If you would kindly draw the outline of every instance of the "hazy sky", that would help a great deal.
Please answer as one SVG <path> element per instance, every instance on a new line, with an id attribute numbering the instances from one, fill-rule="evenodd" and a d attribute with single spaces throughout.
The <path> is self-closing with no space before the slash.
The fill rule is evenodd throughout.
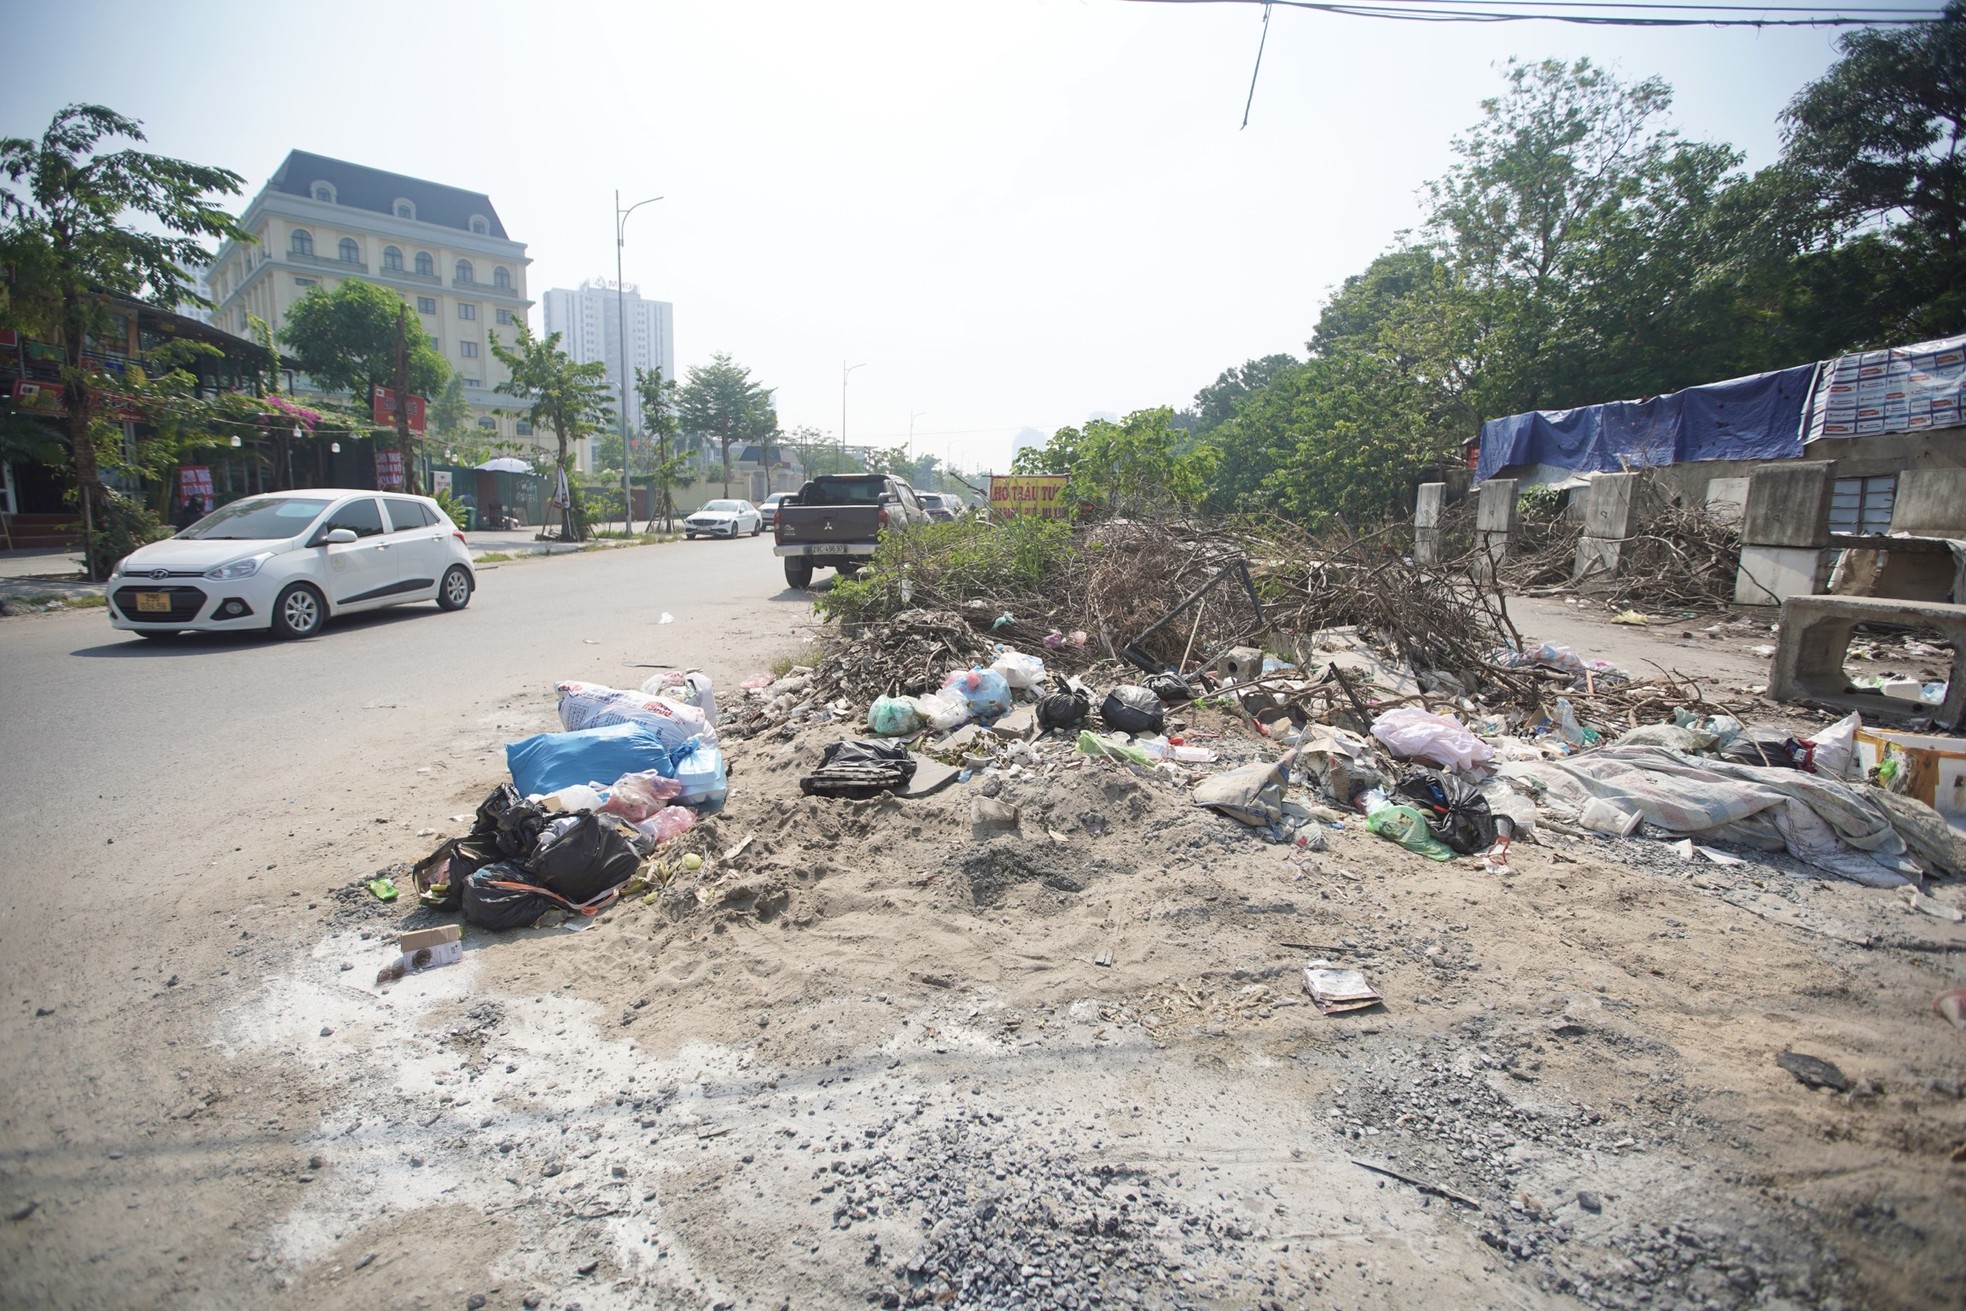
<path id="1" fill-rule="evenodd" d="M 1775 158 L 1779 108 L 1833 60 L 1833 31 L 1583 28 L 1549 23 L 1423 26 L 1276 9 L 1249 128 L 1238 130 L 1260 31 L 1260 8 L 1060 0 L 550 3 L 341 0 L 332 5 L 3 0 L 10 39 L 0 61 L 0 135 L 36 135 L 62 103 L 93 100 L 145 121 L 153 149 L 238 171 L 252 195 L 293 147 L 489 193 L 513 237 L 529 244 L 531 294 L 614 272 L 612 195 L 667 197 L 631 218 L 625 271 L 646 293 L 674 302 L 680 368 L 727 350 L 776 391 L 782 423 L 839 430 L 842 358 L 858 365 L 848 392 L 850 441 L 902 442 L 915 418 L 917 445 L 972 467 L 1006 460 L 1014 433 L 1157 404 L 1183 404 L 1223 369 L 1258 354 L 1301 351 L 1326 297 L 1419 219 L 1416 190 L 1450 164 L 1450 138 L 1473 125 L 1506 57 L 1593 57 L 1630 79 L 1661 74 L 1676 88 L 1675 122 L 1690 137 L 1734 143 L 1757 168 Z"/>

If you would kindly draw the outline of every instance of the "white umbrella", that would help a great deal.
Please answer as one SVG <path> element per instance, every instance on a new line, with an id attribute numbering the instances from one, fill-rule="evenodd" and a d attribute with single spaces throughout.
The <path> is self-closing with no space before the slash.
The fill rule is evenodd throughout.
<path id="1" fill-rule="evenodd" d="M 475 467 L 481 471 L 520 473 L 533 473 L 533 467 L 525 461 L 512 456 L 494 458 Z"/>

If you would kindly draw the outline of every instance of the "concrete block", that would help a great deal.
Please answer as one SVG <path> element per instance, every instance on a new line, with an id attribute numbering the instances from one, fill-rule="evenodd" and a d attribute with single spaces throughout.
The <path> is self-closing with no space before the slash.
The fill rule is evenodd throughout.
<path id="1" fill-rule="evenodd" d="M 1749 477 L 1714 478 L 1708 484 L 1705 496 L 1705 505 L 1708 512 L 1716 518 L 1726 522 L 1739 523 L 1744 516 L 1748 493 Z"/>
<path id="2" fill-rule="evenodd" d="M 1966 606 L 1879 598 L 1798 595 L 1782 602 L 1780 639 L 1771 667 L 1769 695 L 1776 700 L 1809 702 L 1845 710 L 1858 710 L 1868 718 L 1911 719 L 1929 717 L 1941 727 L 1954 728 L 1966 712 Z M 1854 630 L 1865 622 L 1937 629 L 1954 651 L 1946 699 L 1937 707 L 1853 689 L 1842 667 Z"/>
<path id="3" fill-rule="evenodd" d="M 1743 523 L 1743 542 L 1750 545 L 1795 548 L 1823 548 L 1829 544 L 1829 516 L 1834 464 L 1827 461 L 1780 461 L 1757 470 L 1750 479 Z"/>
<path id="4" fill-rule="evenodd" d="M 1513 479 L 1491 479 L 1481 484 L 1478 495 L 1476 527 L 1478 532 L 1511 535 L 1516 527 L 1518 503 L 1518 482 Z"/>
<path id="5" fill-rule="evenodd" d="M 1966 540 L 1966 469 L 1908 469 L 1899 474 L 1890 528 L 1892 532 Z"/>
<path id="6" fill-rule="evenodd" d="M 1439 527 L 1446 488 L 1445 483 L 1421 483 L 1416 499 L 1414 556 L 1417 563 L 1429 565 L 1439 562 L 1441 533 Z"/>
<path id="7" fill-rule="evenodd" d="M 1631 519 L 1640 475 L 1635 472 L 1593 475 L 1585 495 L 1585 536 L 1599 539 L 1620 541 L 1629 535 Z"/>
<path id="8" fill-rule="evenodd" d="M 1434 565 L 1439 563 L 1441 551 L 1441 530 L 1437 528 L 1416 528 L 1414 542 L 1414 558 L 1417 563 L 1424 565 Z"/>
<path id="9" fill-rule="evenodd" d="M 1743 545 L 1736 581 L 1736 603 L 1743 605 L 1776 605 L 1793 597 L 1813 595 L 1824 590 L 1827 569 L 1833 554 L 1824 550 Z"/>

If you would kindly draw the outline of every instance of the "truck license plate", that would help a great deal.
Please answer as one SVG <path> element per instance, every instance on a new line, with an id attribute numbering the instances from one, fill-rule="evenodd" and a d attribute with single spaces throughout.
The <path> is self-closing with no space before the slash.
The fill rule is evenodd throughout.
<path id="1" fill-rule="evenodd" d="M 136 596 L 136 609 L 142 613 L 168 613 L 171 608 L 171 599 L 169 594 L 164 592 L 139 592 Z"/>

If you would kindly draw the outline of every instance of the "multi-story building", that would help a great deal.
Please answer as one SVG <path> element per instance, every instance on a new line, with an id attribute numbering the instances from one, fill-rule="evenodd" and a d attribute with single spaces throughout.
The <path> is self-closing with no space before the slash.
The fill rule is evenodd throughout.
<path id="1" fill-rule="evenodd" d="M 632 387 L 633 370 L 660 367 L 665 379 L 676 379 L 673 343 L 673 304 L 644 299 L 635 285 L 623 285 L 619 302 L 615 283 L 598 279 L 584 282 L 578 289 L 551 288 L 541 295 L 546 334 L 561 333 L 561 349 L 577 362 L 604 361 L 608 368 L 607 381 L 619 414 L 623 412 L 621 328 L 624 305 L 628 340 L 629 383 Z M 632 403 L 626 412 L 633 418 L 639 411 Z"/>
<path id="2" fill-rule="evenodd" d="M 280 329 L 290 308 L 314 286 L 331 287 L 352 276 L 399 291 L 460 379 L 477 427 L 514 441 L 537 441 L 511 398 L 493 392 L 508 374 L 488 349 L 491 333 L 508 343 L 528 315 L 526 245 L 510 238 L 487 195 L 296 150 L 291 153 L 241 216 L 241 225 L 258 239 L 256 244 L 226 242 L 208 272 L 215 326 L 245 335 L 249 315 Z"/>

